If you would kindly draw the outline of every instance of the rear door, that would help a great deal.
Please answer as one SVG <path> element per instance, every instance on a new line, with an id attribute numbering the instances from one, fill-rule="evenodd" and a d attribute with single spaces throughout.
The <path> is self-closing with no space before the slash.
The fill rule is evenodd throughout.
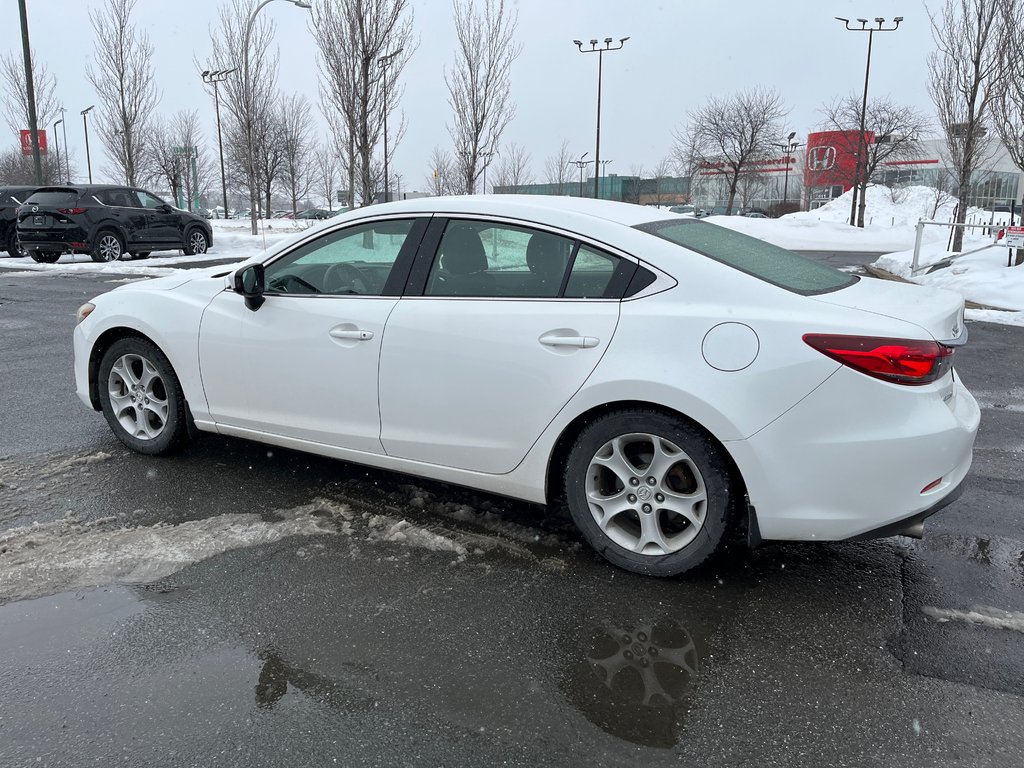
<path id="1" fill-rule="evenodd" d="M 129 250 L 135 245 L 148 243 L 148 224 L 145 212 L 134 190 L 126 188 L 109 188 L 96 191 L 92 200 L 87 201 L 89 205 L 94 205 L 96 201 L 102 204 L 97 213 L 96 227 L 93 231 L 93 236 L 104 223 L 116 226 L 126 237 L 126 246 Z"/>
<path id="2" fill-rule="evenodd" d="M 636 267 L 635 262 L 598 251 L 564 235 L 497 221 L 454 219 L 437 222 L 436 247 L 421 253 L 410 288 L 389 317 L 380 359 L 381 442 L 388 455 L 487 473 L 508 473 L 520 462 L 542 431 L 593 372 L 612 339 L 619 318 L 619 299 Z"/>

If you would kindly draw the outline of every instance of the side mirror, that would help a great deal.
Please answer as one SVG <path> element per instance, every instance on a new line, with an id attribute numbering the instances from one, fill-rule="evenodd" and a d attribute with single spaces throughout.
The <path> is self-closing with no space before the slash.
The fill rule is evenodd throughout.
<path id="1" fill-rule="evenodd" d="M 173 207 L 168 204 L 164 203 L 159 206 L 157 210 L 164 213 L 169 213 L 173 211 Z"/>
<path id="2" fill-rule="evenodd" d="M 265 286 L 265 270 L 263 264 L 252 264 L 234 274 L 234 288 L 235 292 L 245 297 L 245 304 L 252 311 L 258 310 L 265 300 L 264 294 Z"/>

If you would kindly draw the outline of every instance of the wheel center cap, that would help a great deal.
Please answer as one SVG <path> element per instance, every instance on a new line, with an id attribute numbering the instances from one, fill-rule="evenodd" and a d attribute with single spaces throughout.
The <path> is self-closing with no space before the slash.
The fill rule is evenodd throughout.
<path id="1" fill-rule="evenodd" d="M 652 491 L 646 487 L 642 487 L 637 490 L 637 496 L 642 500 L 646 501 L 652 499 Z"/>

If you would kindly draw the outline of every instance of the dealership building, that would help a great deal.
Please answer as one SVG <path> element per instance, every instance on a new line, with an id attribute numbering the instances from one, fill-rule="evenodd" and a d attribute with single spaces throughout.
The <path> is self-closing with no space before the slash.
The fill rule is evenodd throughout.
<path id="1" fill-rule="evenodd" d="M 751 164 L 749 172 L 742 174 L 737 187 L 734 211 L 753 209 L 777 214 L 797 210 L 813 210 L 840 196 L 853 187 L 859 133 L 855 131 L 822 131 L 809 134 L 800 149 L 790 154 L 781 150 Z M 599 179 L 599 198 L 649 205 L 669 205 L 690 203 L 710 211 L 723 212 L 728 198 L 728 185 L 723 161 L 708 159 L 701 162 L 693 176 L 648 178 L 610 174 Z M 902 153 L 903 159 L 882 162 L 871 181 L 891 186 L 940 186 L 958 197 L 953 174 L 945 160 L 945 142 L 941 140 L 924 140 L 916 143 L 916 152 Z M 981 169 L 975 172 L 965 198 L 969 205 L 987 209 L 1021 203 L 1024 187 L 1021 170 L 1016 167 L 1002 144 L 994 140 L 993 150 Z M 593 197 L 594 181 L 591 177 L 572 182 L 521 185 L 514 187 L 495 186 L 493 192 Z M 865 131 L 864 138 L 869 143 L 875 143 L 875 134 Z"/>

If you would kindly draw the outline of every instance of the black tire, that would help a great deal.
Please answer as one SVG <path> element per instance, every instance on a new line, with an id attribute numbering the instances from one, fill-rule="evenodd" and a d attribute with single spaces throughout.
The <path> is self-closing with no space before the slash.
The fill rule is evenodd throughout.
<path id="1" fill-rule="evenodd" d="M 199 255 L 207 252 L 209 245 L 209 239 L 205 231 L 199 227 L 193 227 L 186 231 L 185 240 L 183 250 L 186 255 Z"/>
<path id="2" fill-rule="evenodd" d="M 116 341 L 104 354 L 97 372 L 97 385 L 103 414 L 116 437 L 131 450 L 148 455 L 162 455 L 174 452 L 186 443 L 189 437 L 187 405 L 178 379 L 167 357 L 151 342 L 134 336 Z"/>
<path id="3" fill-rule="evenodd" d="M 145 259 L 149 257 L 151 252 L 137 252 L 133 254 L 133 258 L 138 259 Z"/>
<path id="4" fill-rule="evenodd" d="M 41 263 L 51 264 L 57 262 L 61 256 L 60 252 L 48 251 L 40 251 L 32 250 L 27 252 L 34 262 Z"/>
<path id="5" fill-rule="evenodd" d="M 640 574 L 662 577 L 675 576 L 700 565 L 718 549 L 726 531 L 733 494 L 732 481 L 721 448 L 692 424 L 651 409 L 629 409 L 609 413 L 585 427 L 570 451 L 565 470 L 564 489 L 570 514 L 586 541 L 602 556 L 619 567 Z M 617 500 L 602 506 L 588 495 L 592 490 L 597 498 Z M 656 545 L 647 533 L 657 530 L 660 541 Z M 663 452 L 656 467 L 653 457 L 655 450 Z M 605 466 L 605 461 L 620 468 L 618 473 Z M 597 520 L 599 514 L 607 522 L 604 530 Z M 674 510 L 686 508 L 691 518 Z M 624 461 L 616 462 L 617 451 Z"/>
<path id="6" fill-rule="evenodd" d="M 25 250 L 20 245 L 17 234 L 16 228 L 12 226 L 8 237 L 7 248 L 7 252 L 11 258 L 21 258 L 27 255 Z"/>
<path id="7" fill-rule="evenodd" d="M 122 259 L 126 253 L 123 239 L 112 229 L 104 229 L 97 233 L 90 255 L 93 261 L 100 263 L 104 263 Z"/>

